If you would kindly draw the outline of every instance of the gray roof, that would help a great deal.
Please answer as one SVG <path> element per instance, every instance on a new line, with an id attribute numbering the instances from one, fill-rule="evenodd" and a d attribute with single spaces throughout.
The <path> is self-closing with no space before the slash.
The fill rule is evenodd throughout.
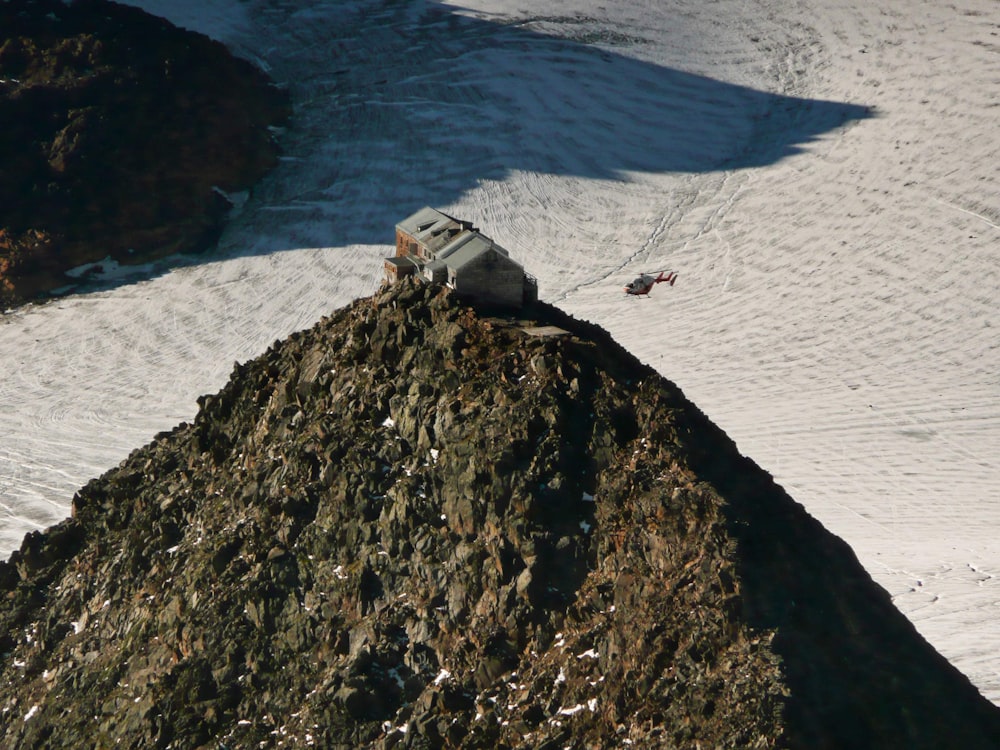
<path id="1" fill-rule="evenodd" d="M 468 252 L 477 253 L 492 248 L 504 256 L 510 256 L 507 250 L 476 230 L 472 230 L 458 236 L 450 243 L 437 252 L 436 257 L 440 259 L 447 259 L 464 248 Z"/>
<path id="2" fill-rule="evenodd" d="M 480 236 L 478 232 L 471 231 L 467 231 L 453 238 L 449 243 L 445 245 L 436 252 L 435 257 L 440 260 L 445 260 L 477 236 Z"/>
<path id="3" fill-rule="evenodd" d="M 397 229 L 401 230 L 432 250 L 447 242 L 456 234 L 465 229 L 472 228 L 470 224 L 461 221 L 430 207 L 424 207 L 396 225 Z"/>
<path id="4" fill-rule="evenodd" d="M 508 252 L 489 238 L 477 232 L 471 232 L 466 236 L 461 237 L 439 253 L 438 258 L 443 259 L 450 269 L 459 269 L 474 259 L 491 250 L 496 251 L 500 256 L 509 258 Z"/>
<path id="5" fill-rule="evenodd" d="M 420 259 L 409 256 L 391 256 L 384 259 L 386 262 L 397 267 L 412 266 L 418 269 L 423 268 L 423 263 Z"/>
<path id="6" fill-rule="evenodd" d="M 397 228 L 421 242 L 432 254 L 436 261 L 443 261 L 448 268 L 458 269 L 483 253 L 492 249 L 502 256 L 509 258 L 508 251 L 475 229 L 471 223 L 461 221 L 430 207 L 424 207 L 397 224 Z M 435 264 L 434 268 L 441 267 Z"/>

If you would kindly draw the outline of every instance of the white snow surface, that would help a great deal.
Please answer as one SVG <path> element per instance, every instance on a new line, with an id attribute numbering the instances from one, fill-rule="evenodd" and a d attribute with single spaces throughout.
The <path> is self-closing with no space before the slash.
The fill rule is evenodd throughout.
<path id="1" fill-rule="evenodd" d="M 64 519 L 74 490 L 196 411 L 195 398 L 223 386 L 233 365 L 378 286 L 396 222 L 425 204 L 475 222 L 538 277 L 542 298 L 607 328 L 622 344 L 674 382 L 823 524 L 850 544 L 865 567 L 927 639 L 996 703 L 1000 703 L 1000 307 L 1000 130 L 1000 4 L 994 0 L 658 0 L 465 0 L 456 3 L 304 0 L 131 0 L 133 4 L 222 41 L 289 87 L 296 106 L 279 167 L 252 192 L 211 256 L 186 259 L 0 318 L 0 546 L 9 553 L 26 532 Z M 676 287 L 658 286 L 646 300 L 624 296 L 620 288 L 640 271 L 679 270 Z"/>

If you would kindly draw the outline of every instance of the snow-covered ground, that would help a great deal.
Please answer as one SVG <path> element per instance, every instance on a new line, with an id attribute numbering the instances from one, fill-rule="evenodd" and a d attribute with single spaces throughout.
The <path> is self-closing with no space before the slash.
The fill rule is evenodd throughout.
<path id="1" fill-rule="evenodd" d="M 64 518 L 74 490 L 165 429 L 194 416 L 196 396 L 221 388 L 233 366 L 331 310 L 376 289 L 397 221 L 425 203 L 474 221 L 538 277 L 543 298 L 609 329 L 623 344 L 674 382 L 855 553 L 922 633 L 993 701 L 1000 704 L 1000 179 L 1000 3 L 991 0 L 630 0 L 466 0 L 452 3 L 376 0 L 131 0 L 133 4 L 221 40 L 290 86 L 297 108 L 280 166 L 245 203 L 214 254 L 0 318 L 0 548 L 8 553 L 26 532 Z M 626 298 L 620 290 L 638 271 L 679 270 L 675 288 L 657 287 L 648 299 Z"/>

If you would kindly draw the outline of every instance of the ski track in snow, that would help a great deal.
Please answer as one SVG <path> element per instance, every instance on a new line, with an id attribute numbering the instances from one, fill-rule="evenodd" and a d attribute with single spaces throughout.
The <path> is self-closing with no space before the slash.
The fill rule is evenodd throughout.
<path id="1" fill-rule="evenodd" d="M 474 0 L 455 4 L 311 0 L 133 0 L 133 4 L 219 39 L 290 86 L 298 114 L 283 137 L 284 157 L 231 223 L 212 257 L 183 259 L 139 280 L 16 311 L 0 318 L 0 545 L 15 549 L 25 532 L 63 519 L 74 491 L 162 431 L 194 416 L 196 396 L 220 389 L 234 365 L 333 309 L 376 290 L 396 221 L 425 203 L 474 221 L 538 276 L 542 297 L 599 324 L 670 379 L 833 533 L 842 537 L 917 628 L 994 702 L 1000 704 L 1000 465 L 1000 317 L 995 300 L 1000 284 L 1000 149 L 995 112 L 1000 99 L 1000 5 L 990 0 L 962 0 L 946 8 L 922 0 L 744 0 L 598 3 L 594 0 Z M 664 268 L 680 271 L 678 284 L 641 299 L 625 298 L 620 287 L 638 272 Z M 870 109 L 872 116 L 835 118 L 823 101 Z"/>

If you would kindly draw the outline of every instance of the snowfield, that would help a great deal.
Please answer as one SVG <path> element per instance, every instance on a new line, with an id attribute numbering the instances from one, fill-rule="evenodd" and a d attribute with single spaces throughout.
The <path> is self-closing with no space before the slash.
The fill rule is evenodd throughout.
<path id="1" fill-rule="evenodd" d="M 845 540 L 922 634 L 994 702 L 1000 704 L 1000 349 L 1000 2 L 989 0 L 716 0 L 465 0 L 456 3 L 305 0 L 130 0 L 132 4 L 224 42 L 290 88 L 296 108 L 279 166 L 242 205 L 214 254 L 109 277 L 104 287 L 0 316 L 0 545 L 7 554 L 29 532 L 65 518 L 74 490 L 165 430 L 194 417 L 196 396 L 220 389 L 233 366 L 377 286 L 396 222 L 426 204 L 475 222 L 538 277 L 541 297 L 606 328 L 629 349 L 673 381 L 824 525 Z M 620 288 L 639 271 L 679 270 L 676 287 L 658 286 L 646 300 L 624 296 Z"/>

